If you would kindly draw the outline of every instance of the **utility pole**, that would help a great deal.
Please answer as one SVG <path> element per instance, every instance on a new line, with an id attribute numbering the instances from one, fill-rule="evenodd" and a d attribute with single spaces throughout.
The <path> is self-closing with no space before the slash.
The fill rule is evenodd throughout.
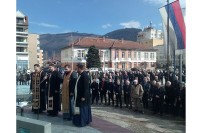
<path id="1" fill-rule="evenodd" d="M 73 56 L 74 51 L 73 47 L 74 43 L 72 34 L 71 32 L 71 36 L 72 46 L 72 51 L 71 60 L 72 64 L 71 67 L 73 71 L 73 62 L 74 54 Z"/>
<path id="2" fill-rule="evenodd" d="M 103 51 L 103 58 L 104 62 L 103 60 L 104 68 L 104 73 L 105 71 L 105 51 Z"/>

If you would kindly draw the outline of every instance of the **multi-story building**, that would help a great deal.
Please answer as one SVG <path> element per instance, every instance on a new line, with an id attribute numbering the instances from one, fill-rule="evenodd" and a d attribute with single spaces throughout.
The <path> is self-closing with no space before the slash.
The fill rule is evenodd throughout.
<path id="1" fill-rule="evenodd" d="M 154 48 L 155 49 L 157 49 L 157 64 L 161 65 L 162 67 L 162 65 L 167 63 L 166 56 L 166 48 L 164 46 L 164 39 L 163 34 L 161 30 L 158 30 L 152 27 L 152 23 L 150 21 L 150 26 L 146 27 L 143 31 L 139 32 L 137 38 L 137 42 L 145 44 L 150 46 Z"/>
<path id="2" fill-rule="evenodd" d="M 43 55 L 43 50 L 40 49 L 39 54 L 39 60 L 38 58 L 40 66 L 43 66 L 43 58 L 44 60 Z"/>
<path id="3" fill-rule="evenodd" d="M 152 23 L 149 24 L 151 25 L 143 29 L 143 31 L 139 32 L 137 36 L 137 42 L 147 44 L 153 47 L 159 45 L 163 45 L 163 34 L 161 30 L 158 30 L 152 27 Z"/>
<path id="4" fill-rule="evenodd" d="M 43 58 L 43 50 L 40 49 L 39 35 L 37 34 L 28 34 L 28 42 L 29 46 L 28 50 L 29 54 L 29 62 L 30 70 L 33 71 L 34 69 L 34 64 L 40 64 L 41 67 L 43 64 L 43 60 L 42 62 Z"/>
<path id="5" fill-rule="evenodd" d="M 29 62 L 28 45 L 27 39 L 28 37 L 28 17 L 23 14 L 22 12 L 18 11 L 16 13 L 16 67 L 17 71 L 21 71 L 26 70 L 29 68 Z"/>
<path id="6" fill-rule="evenodd" d="M 66 47 L 61 50 L 61 63 L 64 64 L 71 64 L 75 67 L 76 64 L 80 62 L 85 63 L 86 63 L 86 56 L 89 47 L 94 45 L 95 47 L 99 49 L 100 56 L 100 60 L 102 64 L 102 68 L 113 68 L 117 70 L 120 69 L 125 69 L 127 70 L 136 67 L 149 69 L 153 69 L 153 65 L 156 61 L 156 50 L 148 46 L 149 45 L 140 44 L 137 42 L 122 40 L 110 39 L 104 38 L 84 37 L 84 38 L 76 40 L 75 42 Z"/>

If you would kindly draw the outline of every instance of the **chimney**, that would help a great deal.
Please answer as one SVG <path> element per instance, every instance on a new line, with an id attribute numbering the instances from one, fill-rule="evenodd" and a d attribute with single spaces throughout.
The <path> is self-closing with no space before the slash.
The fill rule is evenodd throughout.
<path id="1" fill-rule="evenodd" d="M 105 43 L 105 36 L 103 36 L 103 40 Z"/>

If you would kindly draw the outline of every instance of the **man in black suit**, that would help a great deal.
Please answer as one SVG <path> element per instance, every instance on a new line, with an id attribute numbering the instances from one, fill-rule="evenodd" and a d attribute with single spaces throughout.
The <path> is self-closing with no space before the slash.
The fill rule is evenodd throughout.
<path id="1" fill-rule="evenodd" d="M 77 126 L 82 127 L 87 125 L 91 122 L 92 122 L 91 108 L 90 101 L 90 97 L 89 80 L 89 76 L 85 70 L 84 72 L 84 64 L 79 63 L 78 65 L 77 63 L 77 71 L 79 75 L 77 80 L 76 82 L 75 89 L 74 94 L 75 92 L 75 113 L 73 119 L 73 124 Z"/>

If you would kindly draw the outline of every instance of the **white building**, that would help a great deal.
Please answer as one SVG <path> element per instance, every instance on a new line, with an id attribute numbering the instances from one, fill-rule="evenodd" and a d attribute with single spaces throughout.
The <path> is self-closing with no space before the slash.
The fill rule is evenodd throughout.
<path id="1" fill-rule="evenodd" d="M 137 42 L 146 44 L 150 44 L 154 46 L 163 44 L 163 34 L 161 30 L 158 30 L 154 28 L 151 26 L 152 24 L 150 23 L 150 26 L 147 27 L 142 30 L 144 31 L 140 31 L 137 36 Z"/>
<path id="2" fill-rule="evenodd" d="M 20 71 L 26 70 L 29 69 L 29 62 L 28 45 L 27 39 L 28 37 L 28 17 L 23 14 L 22 12 L 18 11 L 16 13 L 16 69 Z"/>
<path id="3" fill-rule="evenodd" d="M 90 37 L 87 37 L 80 39 L 73 44 L 73 47 L 72 44 L 66 47 L 61 50 L 61 63 L 64 64 L 73 64 L 74 67 L 78 62 L 86 63 L 86 55 L 90 46 L 94 46 L 99 49 L 100 57 L 100 58 L 102 69 L 107 68 L 112 68 L 117 70 L 120 69 L 124 69 L 129 70 L 134 67 L 138 67 L 139 68 L 144 67 L 148 69 L 151 69 L 153 65 L 156 61 L 156 50 L 151 48 L 147 45 L 140 44 L 136 42 L 123 40 L 112 39 L 98 38 Z"/>
<path id="4" fill-rule="evenodd" d="M 164 64 L 166 64 L 166 55 L 165 48 L 163 44 L 164 44 L 164 40 L 163 33 L 161 30 L 158 30 L 152 27 L 152 23 L 149 24 L 151 25 L 143 29 L 143 31 L 139 32 L 137 38 L 137 42 L 142 43 L 148 45 L 157 50 L 157 63 L 161 65 Z"/>

